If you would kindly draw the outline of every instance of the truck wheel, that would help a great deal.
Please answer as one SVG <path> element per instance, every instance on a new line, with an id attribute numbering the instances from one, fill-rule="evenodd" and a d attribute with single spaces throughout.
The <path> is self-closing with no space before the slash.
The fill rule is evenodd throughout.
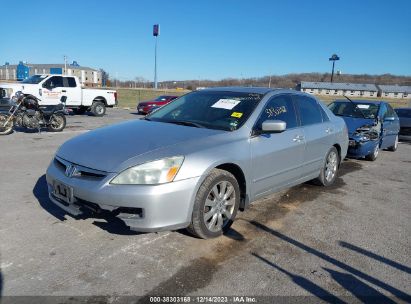
<path id="1" fill-rule="evenodd" d="M 94 116 L 99 117 L 104 116 L 106 111 L 106 108 L 104 103 L 99 101 L 97 101 L 93 103 L 91 107 L 91 112 L 92 112 Z"/>
<path id="2" fill-rule="evenodd" d="M 240 200 L 240 191 L 238 183 L 234 176 L 230 173 L 226 171 L 218 169 L 213 169 L 200 187 L 197 193 L 194 204 L 191 224 L 187 229 L 191 234 L 204 239 L 219 237 L 223 232 L 227 231 L 233 222 L 239 206 Z"/>

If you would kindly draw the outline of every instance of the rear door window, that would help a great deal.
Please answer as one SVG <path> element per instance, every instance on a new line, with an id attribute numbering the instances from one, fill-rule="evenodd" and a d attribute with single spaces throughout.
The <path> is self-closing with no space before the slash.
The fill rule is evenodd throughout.
<path id="1" fill-rule="evenodd" d="M 318 102 L 314 99 L 306 96 L 297 95 L 295 96 L 296 102 L 296 104 L 300 115 L 301 125 L 303 126 L 315 124 L 324 122 L 323 121 L 323 117 Z"/>
<path id="2" fill-rule="evenodd" d="M 64 77 L 64 87 L 76 87 L 76 82 L 74 77 Z"/>

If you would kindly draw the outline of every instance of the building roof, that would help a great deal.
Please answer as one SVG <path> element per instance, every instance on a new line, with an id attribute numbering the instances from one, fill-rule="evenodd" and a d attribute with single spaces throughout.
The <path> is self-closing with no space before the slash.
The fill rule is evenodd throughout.
<path id="1" fill-rule="evenodd" d="M 378 90 L 377 86 L 374 84 L 369 84 L 347 83 L 342 83 L 320 82 L 303 82 L 305 81 L 301 82 L 301 87 L 302 89 L 306 88 L 311 89 L 316 89 L 337 90 L 346 90 L 367 91 L 373 91 L 377 92 Z"/>
<path id="2" fill-rule="evenodd" d="M 44 69 L 57 68 L 64 68 L 65 65 L 63 64 L 57 63 L 59 64 L 37 64 L 25 63 L 24 65 L 29 67 L 32 68 Z M 98 70 L 89 67 L 81 66 L 77 66 L 69 64 L 67 64 L 67 69 L 87 70 L 96 71 Z M 18 65 L 2 65 L 0 68 L 3 68 L 7 67 L 9 69 L 16 69 Z"/>
<path id="3" fill-rule="evenodd" d="M 407 86 L 391 85 L 379 85 L 379 89 L 380 88 L 382 92 L 393 93 L 406 93 L 411 94 L 411 86 Z"/>

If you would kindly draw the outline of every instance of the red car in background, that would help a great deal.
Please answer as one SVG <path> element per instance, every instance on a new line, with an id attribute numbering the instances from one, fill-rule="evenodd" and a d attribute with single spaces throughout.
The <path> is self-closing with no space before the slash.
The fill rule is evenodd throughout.
<path id="1" fill-rule="evenodd" d="M 175 99 L 179 97 L 179 96 L 160 95 L 162 96 L 159 96 L 153 100 L 152 100 L 141 102 L 137 105 L 137 112 L 140 114 L 147 114 L 151 112 L 153 108 L 157 108 L 169 103 L 170 102 Z"/>

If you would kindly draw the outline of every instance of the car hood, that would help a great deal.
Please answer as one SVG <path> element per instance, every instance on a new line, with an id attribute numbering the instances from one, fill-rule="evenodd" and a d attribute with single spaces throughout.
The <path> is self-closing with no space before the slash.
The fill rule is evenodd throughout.
<path id="1" fill-rule="evenodd" d="M 375 121 L 374 119 L 355 118 L 351 117 L 345 117 L 345 116 L 341 118 L 343 118 L 347 126 L 349 135 L 352 136 L 356 130 L 357 129 L 365 125 L 373 125 Z"/>
<path id="2" fill-rule="evenodd" d="M 94 130 L 73 138 L 62 145 L 57 152 L 58 156 L 70 162 L 90 168 L 108 172 L 116 172 L 116 168 L 119 168 L 121 164 L 132 158 L 156 151 L 163 148 L 193 140 L 200 140 L 215 135 L 220 134 L 225 131 L 198 128 L 176 125 L 172 124 L 141 120 L 126 122 Z"/>

